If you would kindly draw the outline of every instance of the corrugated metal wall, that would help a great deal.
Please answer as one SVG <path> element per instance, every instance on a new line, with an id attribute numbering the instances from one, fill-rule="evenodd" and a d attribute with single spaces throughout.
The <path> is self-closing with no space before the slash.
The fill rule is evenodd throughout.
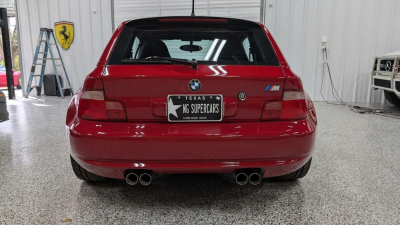
<path id="1" fill-rule="evenodd" d="M 294 71 L 302 78 L 305 89 L 314 100 L 323 100 L 320 94 L 323 60 L 322 62 L 321 36 L 328 36 L 328 57 L 334 83 L 342 99 L 347 102 L 384 102 L 382 91 L 370 91 L 370 75 L 372 68 L 373 58 L 393 51 L 400 50 L 400 31 L 399 27 L 400 15 L 400 0 L 395 0 L 266 0 L 265 9 L 265 23 L 275 38 Z M 331 92 L 328 78 L 326 75 L 324 81 L 323 95 L 331 101 L 335 100 Z"/>
<path id="2" fill-rule="evenodd" d="M 370 75 L 373 58 L 400 49 L 400 30 L 395 22 L 400 20 L 400 0 L 266 0 L 264 22 L 274 36 L 294 71 L 302 78 L 304 86 L 307 91 L 314 100 L 323 100 L 320 94 L 322 75 L 322 65 L 321 36 L 328 36 L 327 46 L 330 66 L 334 83 L 342 99 L 349 102 L 382 102 L 384 99 L 381 91 L 370 91 Z M 34 50 L 40 27 L 53 27 L 54 22 L 62 20 L 75 22 L 75 37 L 70 49 L 60 51 L 63 57 L 75 89 L 81 85 L 84 78 L 94 67 L 104 47 L 111 36 L 112 27 L 111 8 L 111 0 L 17 0 L 22 53 L 23 72 L 30 71 Z M 183 0 L 165 1 L 161 0 L 114 0 L 114 15 L 115 27 L 125 20 L 155 16 L 190 15 L 191 9 L 191 0 Z M 195 0 L 196 15 L 224 16 L 246 19 L 256 21 L 260 21 L 260 0 L 245 1 L 239 0 Z M 326 75 L 322 92 L 327 99 L 331 101 L 335 100 L 330 89 L 328 77 Z M 24 72 L 25 81 L 29 74 Z"/>
<path id="3" fill-rule="evenodd" d="M 147 17 L 170 16 L 188 16 L 191 14 L 192 6 L 192 0 L 176 0 L 172 1 L 160 0 L 114 0 L 114 10 L 115 24 L 116 28 L 123 21 Z M 195 14 L 198 16 L 209 16 L 232 17 L 256 21 L 260 21 L 260 0 L 249 0 L 245 1 L 241 0 L 195 0 Z"/>
<path id="4" fill-rule="evenodd" d="M 84 79 L 94 68 L 102 52 L 109 40 L 112 34 L 111 0 L 17 0 L 17 4 L 18 22 L 20 38 L 20 46 L 22 54 L 21 60 L 23 67 L 24 81 L 28 80 L 30 69 L 32 65 L 34 53 L 39 34 L 40 27 L 54 28 L 54 22 L 63 21 L 70 21 L 74 23 L 74 39 L 69 49 L 65 50 L 60 47 L 61 56 L 62 56 L 72 85 L 75 90 L 82 85 Z M 52 73 L 52 66 L 47 66 L 46 73 Z M 36 69 L 36 73 L 40 73 L 39 65 Z M 58 67 L 60 73 L 63 74 L 61 67 Z M 53 45 L 53 52 L 57 50 Z M 34 90 L 33 95 L 37 95 Z"/>

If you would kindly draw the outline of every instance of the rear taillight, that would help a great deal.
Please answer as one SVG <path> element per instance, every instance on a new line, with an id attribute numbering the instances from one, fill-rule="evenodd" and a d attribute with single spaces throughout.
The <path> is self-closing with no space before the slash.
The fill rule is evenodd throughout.
<path id="1" fill-rule="evenodd" d="M 66 123 L 67 125 L 71 123 L 75 117 L 76 113 L 77 106 L 76 101 L 77 101 L 76 99 L 77 95 L 74 95 L 71 100 L 68 107 L 66 119 Z"/>
<path id="2" fill-rule="evenodd" d="M 83 118 L 81 119 L 96 120 L 119 121 L 127 121 L 125 106 L 121 102 L 114 100 L 109 100 L 105 99 L 103 90 L 91 90 L 89 91 L 83 91 L 80 98 L 79 102 L 78 111 L 78 117 Z"/>
<path id="3" fill-rule="evenodd" d="M 307 105 L 305 99 L 304 93 L 301 91 L 285 91 L 282 101 L 273 101 L 265 103 L 263 110 L 261 119 L 262 121 L 281 120 L 289 120 L 302 119 L 307 117 Z"/>
<path id="4" fill-rule="evenodd" d="M 76 110 L 76 95 L 74 95 L 71 100 L 68 107 L 70 109 Z"/>

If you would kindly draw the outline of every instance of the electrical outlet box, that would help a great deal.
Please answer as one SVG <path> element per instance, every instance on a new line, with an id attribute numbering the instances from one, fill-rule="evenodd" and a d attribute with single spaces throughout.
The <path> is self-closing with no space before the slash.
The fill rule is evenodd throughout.
<path id="1" fill-rule="evenodd" d="M 328 37 L 324 36 L 322 36 L 322 44 L 326 44 L 328 40 Z"/>

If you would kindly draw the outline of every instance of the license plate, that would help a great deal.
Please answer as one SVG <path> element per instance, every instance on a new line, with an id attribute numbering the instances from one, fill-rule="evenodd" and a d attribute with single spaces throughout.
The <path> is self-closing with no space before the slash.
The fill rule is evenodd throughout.
<path id="1" fill-rule="evenodd" d="M 223 116 L 223 99 L 222 95 L 168 95 L 167 100 L 167 111 L 168 121 L 173 122 L 202 122 L 221 121 Z"/>

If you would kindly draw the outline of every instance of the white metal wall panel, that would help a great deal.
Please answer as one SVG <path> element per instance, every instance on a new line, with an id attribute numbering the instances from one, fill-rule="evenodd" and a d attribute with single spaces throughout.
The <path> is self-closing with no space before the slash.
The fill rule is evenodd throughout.
<path id="1" fill-rule="evenodd" d="M 114 0 L 114 21 L 116 29 L 123 21 L 141 18 L 148 17 L 155 17 L 160 16 L 160 0 Z"/>
<path id="2" fill-rule="evenodd" d="M 118 27 L 123 21 L 147 17 L 168 16 L 188 16 L 191 14 L 192 4 L 191 0 L 134 0 L 114 0 L 114 11 L 115 27 Z M 260 0 L 249 0 L 245 1 L 241 0 L 195 0 L 195 14 L 198 16 L 210 16 L 227 17 L 238 18 L 256 21 L 260 21 Z"/>
<path id="3" fill-rule="evenodd" d="M 17 0 L 18 20 L 20 39 L 20 46 L 22 54 L 21 60 L 23 65 L 22 70 L 25 82 L 28 80 L 30 69 L 32 65 L 34 53 L 39 34 L 39 29 L 42 27 L 54 28 L 54 22 L 65 20 L 70 21 L 74 23 L 74 39 L 69 49 L 65 50 L 60 47 L 60 51 L 66 67 L 74 91 L 81 86 L 84 79 L 94 68 L 103 50 L 111 37 L 112 33 L 111 1 L 105 0 Z M 46 73 L 54 73 L 51 64 L 47 64 Z M 36 69 L 36 73 L 40 73 L 40 65 Z M 60 66 L 58 72 L 63 75 L 63 71 Z M 65 87 L 67 81 L 63 81 Z M 54 45 L 53 52 L 56 52 Z"/>
<path id="4" fill-rule="evenodd" d="M 339 94 L 345 102 L 384 102 L 383 91 L 370 91 L 370 75 L 374 56 L 382 56 L 386 53 L 400 50 L 400 29 L 397 29 L 400 18 L 400 0 L 351 0 L 347 1 L 337 0 L 266 0 L 264 22 L 276 40 L 293 70 L 302 78 L 305 89 L 314 100 L 323 101 L 320 93 L 323 63 L 322 59 L 321 42 L 321 36 L 328 36 L 328 56 L 333 80 Z M 328 78 L 326 73 L 322 92 L 327 100 L 334 101 Z"/>
<path id="5" fill-rule="evenodd" d="M 192 8 L 192 1 L 190 0 L 172 0 L 174 1 L 168 0 L 160 0 L 160 16 L 188 16 L 191 14 Z M 208 14 L 208 10 L 209 2 L 206 0 L 195 0 L 195 15 L 198 16 L 207 16 Z"/>
<path id="6" fill-rule="evenodd" d="M 260 0 L 245 0 L 247 1 L 239 0 L 210 0 L 210 16 L 228 17 L 235 18 L 250 20 L 260 22 Z"/>

